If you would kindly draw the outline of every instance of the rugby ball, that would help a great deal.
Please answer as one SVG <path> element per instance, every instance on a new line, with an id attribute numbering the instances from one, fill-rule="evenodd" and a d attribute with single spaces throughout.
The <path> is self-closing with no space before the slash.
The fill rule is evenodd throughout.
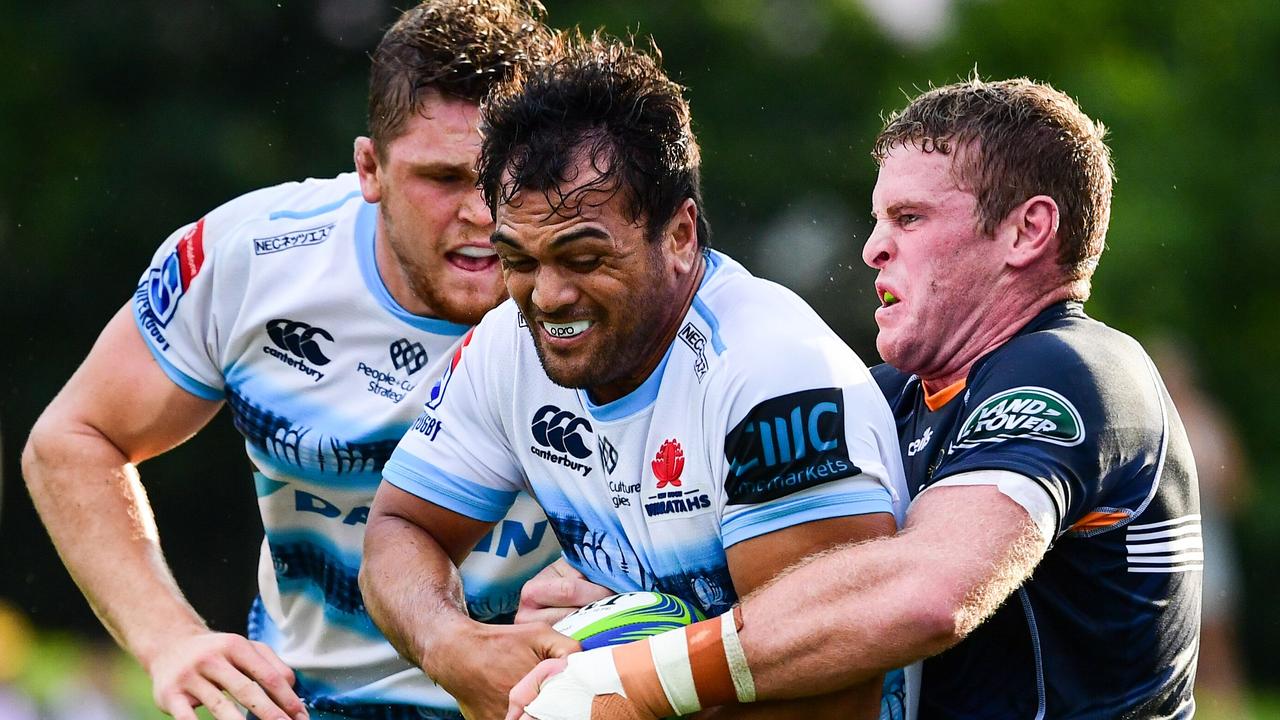
<path id="1" fill-rule="evenodd" d="M 706 618 L 698 608 L 675 596 L 657 592 L 641 591 L 617 594 L 591 603 L 568 615 L 553 626 L 555 630 L 580 642 L 584 650 L 627 643 L 691 624 Z"/>

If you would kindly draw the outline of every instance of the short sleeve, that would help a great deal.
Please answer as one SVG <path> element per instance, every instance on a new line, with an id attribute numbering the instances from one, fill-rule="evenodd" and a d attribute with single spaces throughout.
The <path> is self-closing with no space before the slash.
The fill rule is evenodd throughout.
<path id="1" fill-rule="evenodd" d="M 238 223 L 236 214 L 237 202 L 233 202 L 174 232 L 160 247 L 138 283 L 131 303 L 135 322 L 153 356 L 171 380 L 192 394 L 205 399 L 220 400 L 225 395 L 222 358 L 225 343 L 243 300 L 248 280 L 247 258 L 231 237 Z"/>
<path id="2" fill-rule="evenodd" d="M 976 370 L 965 393 L 960 423 L 949 446 L 945 449 L 933 477 L 936 482 L 963 473 L 981 470 L 1004 470 L 1022 475 L 1038 483 L 1052 498 L 1058 517 L 1058 530 L 1063 532 L 1097 506 L 1104 493 L 1103 476 L 1119 477 L 1103 471 L 1101 458 L 1107 405 L 1100 379 L 1078 355 L 1041 338 L 1022 338 Z"/>
<path id="3" fill-rule="evenodd" d="M 872 513 L 894 513 L 905 491 L 894 425 L 886 402 L 862 362 L 841 343 L 818 336 L 809 340 L 810 347 L 752 364 L 748 372 L 737 379 L 728 408 L 724 440 L 722 533 L 726 547 L 751 538 L 810 521 Z"/>
<path id="4" fill-rule="evenodd" d="M 484 324 L 472 330 L 462 339 L 443 375 L 433 386 L 423 411 L 400 442 L 384 469 L 384 479 L 393 485 L 422 499 L 477 520 L 495 522 L 503 517 L 525 487 L 524 478 L 501 428 L 501 422 L 492 388 L 485 382 L 492 372 L 503 373 L 503 368 L 487 368 L 490 357 L 512 357 L 492 354 L 501 351 L 486 339 L 486 330 L 499 330 L 492 324 Z"/>

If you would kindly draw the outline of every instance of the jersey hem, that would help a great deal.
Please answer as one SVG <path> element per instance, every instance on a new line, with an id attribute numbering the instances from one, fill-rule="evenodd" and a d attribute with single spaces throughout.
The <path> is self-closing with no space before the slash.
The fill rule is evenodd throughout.
<path id="1" fill-rule="evenodd" d="M 136 314 L 133 314 L 135 325 L 139 330 L 145 345 L 159 366 L 169 379 L 185 391 L 202 399 L 214 401 L 220 401 L 225 399 L 225 389 L 215 388 L 200 381 L 189 375 L 179 368 L 149 341 L 146 334 L 139 325 L 139 321 Z"/>
<path id="2" fill-rule="evenodd" d="M 879 513 L 893 514 L 893 506 L 889 490 L 882 488 L 874 490 L 795 498 L 771 504 L 767 507 L 734 516 L 724 522 L 722 528 L 723 545 L 726 549 L 734 544 L 793 526 L 824 519 Z"/>

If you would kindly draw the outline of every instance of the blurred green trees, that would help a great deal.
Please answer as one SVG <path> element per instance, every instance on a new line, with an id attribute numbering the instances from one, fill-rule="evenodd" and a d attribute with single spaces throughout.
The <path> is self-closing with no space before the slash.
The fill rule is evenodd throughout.
<path id="1" fill-rule="evenodd" d="M 1246 568 L 1268 568 L 1280 543 L 1280 463 L 1272 449 L 1280 387 L 1271 374 L 1280 362 L 1280 250 L 1273 219 L 1280 189 L 1280 3 L 1266 0 L 1136 2 L 971 0 L 901 3 L 874 0 L 654 0 L 622 3 L 546 0 L 552 22 L 654 35 L 674 76 L 689 87 L 704 157 L 704 181 L 716 243 L 757 272 L 796 287 L 867 361 L 874 361 L 871 276 L 859 259 L 875 168 L 867 153 L 883 114 L 900 107 L 915 90 L 977 72 L 986 77 L 1026 76 L 1054 83 L 1109 126 L 1118 179 L 1107 251 L 1096 278 L 1092 314 L 1134 335 L 1172 333 L 1191 343 L 1209 388 L 1228 408 L 1252 456 L 1256 494 L 1242 528 Z M 88 350 L 97 331 L 127 297 L 155 247 L 170 231 L 239 192 L 291 179 L 337 173 L 350 167 L 351 139 L 363 131 L 366 54 L 395 13 L 390 3 L 353 0 L 107 3 L 69 0 L 58 3 L 7 3 L 0 11 L 0 150 L 7 172 L 0 179 L 0 366 L 9 380 L 0 395 L 5 442 L 0 593 L 27 608 L 42 625 L 91 628 L 95 625 L 40 529 L 17 479 L 17 458 L 27 427 Z M 171 558 L 196 605 L 223 627 L 236 628 L 252 594 L 255 547 L 260 538 L 245 462 L 230 424 L 221 418 L 189 448 L 144 468 Z M 1246 572 L 1248 638 L 1254 658 L 1280 643 L 1280 625 L 1267 613 L 1275 576 Z M 1277 666 L 1254 662 L 1258 678 L 1280 685 Z M 868 10 L 896 6 L 896 22 Z"/>

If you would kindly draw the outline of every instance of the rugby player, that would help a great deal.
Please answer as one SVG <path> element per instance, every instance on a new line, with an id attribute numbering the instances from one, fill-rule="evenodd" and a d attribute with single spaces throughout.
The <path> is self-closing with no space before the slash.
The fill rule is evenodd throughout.
<path id="1" fill-rule="evenodd" d="M 491 640 L 503 631 L 468 619 L 453 565 L 499 520 L 519 491 L 529 491 L 543 508 L 571 566 L 612 591 L 657 590 L 678 596 L 715 616 L 801 558 L 843 543 L 891 534 L 906 497 L 891 412 L 865 366 L 796 294 L 753 276 L 734 260 L 708 247 L 709 226 L 702 210 L 699 151 L 682 88 L 667 78 L 654 55 L 607 37 L 575 34 L 566 39 L 565 58 L 532 72 L 526 82 L 501 85 L 484 103 L 480 182 L 496 221 L 493 239 L 512 299 L 485 317 L 461 348 L 424 413 L 393 454 L 371 512 L 360 582 L 372 615 L 395 645 L 481 717 L 502 717 L 508 690 L 487 671 L 508 648 Z M 880 708 L 882 670 L 817 699 L 736 709 L 739 716 L 875 718 Z M 903 705 L 902 673 L 893 673 L 887 700 Z M 677 713 L 695 695 L 689 684 L 673 691 Z"/>
<path id="2" fill-rule="evenodd" d="M 828 692 L 924 657 L 920 718 L 1191 718 L 1203 561 L 1194 466 L 1183 426 L 1150 359 L 1135 340 L 1088 317 L 1083 309 L 1108 225 L 1113 174 L 1103 129 L 1063 93 L 1024 79 L 996 82 L 973 80 L 925 92 L 889 121 L 874 146 L 880 170 L 872 201 L 875 226 L 862 254 L 878 272 L 877 348 L 888 363 L 872 371 L 895 411 L 912 500 L 905 529 L 897 536 L 840 549 L 802 564 L 721 619 L 739 630 L 675 658 L 672 643 L 658 640 L 546 662 L 515 689 L 510 717 L 561 718 L 655 718 L 671 714 L 660 689 L 681 672 L 692 674 L 699 690 L 750 687 L 759 700 Z M 699 694 L 703 705 L 750 699 L 742 693 Z M 532 703 L 541 681 L 567 664 Z M 726 671 L 725 656 L 743 660 Z"/>
<path id="3" fill-rule="evenodd" d="M 233 700 L 261 718 L 345 717 L 382 718 L 457 717 L 456 703 L 383 640 L 364 610 L 356 582 L 366 518 L 385 460 L 416 415 L 465 332 L 506 294 L 489 239 L 493 219 L 475 185 L 478 101 L 494 82 L 543 57 L 550 41 L 538 6 L 515 0 L 430 0 L 403 13 L 373 54 L 368 136 L 355 140 L 355 173 L 262 189 L 231 201 L 177 231 L 159 248 L 129 302 L 110 321 L 85 361 L 37 422 L 23 458 L 32 497 L 67 566 L 110 632 L 151 674 L 155 703 L 176 719 L 194 718 L 193 707 L 203 705 L 219 720 L 242 717 Z M 247 637 L 211 631 L 186 602 L 164 561 L 136 464 L 175 447 L 206 424 L 225 401 L 246 441 L 266 533 Z M 559 552 L 537 507 L 526 499 L 464 567 L 472 613 L 485 621 L 513 615 L 521 582 Z"/>

